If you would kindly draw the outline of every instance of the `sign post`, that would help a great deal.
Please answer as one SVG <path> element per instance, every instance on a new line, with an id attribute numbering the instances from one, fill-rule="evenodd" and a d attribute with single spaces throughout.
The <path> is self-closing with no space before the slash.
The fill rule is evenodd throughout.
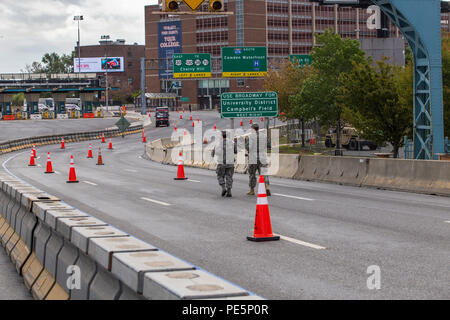
<path id="1" fill-rule="evenodd" d="M 278 94 L 275 92 L 257 92 L 253 93 L 249 92 L 244 92 L 240 93 L 225 93 L 221 95 L 221 118 L 241 118 L 278 117 Z"/>

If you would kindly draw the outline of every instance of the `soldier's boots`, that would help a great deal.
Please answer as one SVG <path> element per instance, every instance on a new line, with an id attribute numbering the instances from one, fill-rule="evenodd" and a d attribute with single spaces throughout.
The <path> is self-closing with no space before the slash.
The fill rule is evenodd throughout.
<path id="1" fill-rule="evenodd" d="M 227 191 L 225 185 L 221 185 L 222 189 L 222 197 L 225 197 L 227 193 Z"/>
<path id="2" fill-rule="evenodd" d="M 249 192 L 247 194 L 248 196 L 255 195 L 255 191 L 254 188 L 251 188 Z"/>
<path id="3" fill-rule="evenodd" d="M 269 186 L 270 185 L 266 184 L 266 192 L 267 196 L 271 197 L 269 196 L 271 196 L 271 192 L 269 188 Z"/>
<path id="4" fill-rule="evenodd" d="M 231 198 L 232 197 L 231 188 L 227 189 L 226 197 Z"/>

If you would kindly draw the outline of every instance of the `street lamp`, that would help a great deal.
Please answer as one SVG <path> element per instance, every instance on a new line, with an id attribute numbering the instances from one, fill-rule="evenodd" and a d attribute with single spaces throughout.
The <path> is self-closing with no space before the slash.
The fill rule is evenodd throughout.
<path id="1" fill-rule="evenodd" d="M 106 59 L 108 58 L 107 53 L 107 49 L 108 41 L 110 38 L 110 36 L 108 35 L 102 35 L 101 38 L 101 40 L 105 40 L 105 73 L 106 89 L 105 93 L 106 107 L 106 112 L 110 111 L 109 110 L 109 97 L 108 78 L 108 65 Z"/>
<path id="2" fill-rule="evenodd" d="M 74 21 L 78 21 L 78 40 L 77 44 L 78 50 L 78 62 L 79 76 L 80 78 L 81 68 L 81 60 L 80 62 L 81 56 L 80 39 L 80 21 L 83 21 L 84 19 L 84 17 L 80 15 L 81 16 L 74 16 Z"/>

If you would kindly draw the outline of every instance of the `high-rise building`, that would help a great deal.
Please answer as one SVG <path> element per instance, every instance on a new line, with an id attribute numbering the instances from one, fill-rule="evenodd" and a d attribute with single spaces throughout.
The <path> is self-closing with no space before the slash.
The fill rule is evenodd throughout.
<path id="1" fill-rule="evenodd" d="M 269 66 L 278 61 L 288 58 L 290 54 L 309 54 L 315 43 L 314 34 L 332 28 L 343 37 L 355 39 L 377 39 L 378 30 L 368 28 L 368 20 L 375 12 L 366 8 L 343 7 L 336 5 L 320 5 L 316 2 L 305 0 L 225 0 L 225 10 L 233 12 L 233 15 L 220 16 L 214 15 L 172 15 L 160 12 L 160 5 L 145 6 L 146 57 L 147 61 L 146 84 L 152 106 L 164 105 L 177 106 L 191 104 L 193 108 L 214 108 L 220 105 L 220 94 L 226 92 L 259 91 L 263 90 L 263 78 L 230 79 L 222 78 L 221 47 L 258 46 L 267 47 Z M 170 58 L 173 53 L 210 53 L 212 58 L 212 79 L 174 80 L 170 70 L 171 62 Z M 384 37 L 394 38 L 404 46 L 401 33 L 388 20 L 385 24 Z M 199 10 L 204 12 L 208 11 L 207 1 Z M 182 3 L 181 10 L 188 10 Z M 157 69 L 166 69 L 166 73 Z M 448 26 L 448 13 L 446 18 Z"/>

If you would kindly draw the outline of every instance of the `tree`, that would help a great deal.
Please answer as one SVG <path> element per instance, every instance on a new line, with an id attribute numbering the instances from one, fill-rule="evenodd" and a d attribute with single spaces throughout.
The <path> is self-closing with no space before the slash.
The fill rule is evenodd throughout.
<path id="1" fill-rule="evenodd" d="M 25 96 L 24 93 L 20 92 L 22 93 L 18 93 L 12 96 L 11 102 L 12 106 L 16 107 L 23 106 L 25 100 Z"/>
<path id="2" fill-rule="evenodd" d="M 308 110 L 323 123 L 330 125 L 337 125 L 337 141 L 336 148 L 341 150 L 340 134 L 342 115 L 343 110 L 337 99 L 340 87 L 342 84 L 340 76 L 352 70 L 354 63 L 358 64 L 362 63 L 369 64 L 370 59 L 365 58 L 365 53 L 360 49 L 360 45 L 357 40 L 343 39 L 331 29 L 316 35 L 317 46 L 314 47 L 311 54 L 313 61 L 312 65 L 315 71 L 305 82 L 301 94 L 300 101 L 308 102 L 309 105 Z"/>
<path id="3" fill-rule="evenodd" d="M 340 81 L 339 100 L 345 110 L 345 114 L 362 136 L 379 144 L 389 142 L 393 147 L 394 158 L 398 158 L 399 149 L 403 144 L 405 135 L 411 135 L 411 126 L 413 122 L 412 107 L 412 70 L 410 66 L 404 67 L 392 66 L 384 60 L 376 62 L 376 68 L 366 63 L 354 63 L 354 67 L 350 72 L 340 75 Z"/>
<path id="4" fill-rule="evenodd" d="M 73 73 L 73 59 L 75 56 L 75 51 L 70 55 L 64 54 L 60 55 L 54 52 L 52 53 L 46 53 L 42 58 L 40 63 L 35 61 L 30 65 L 26 64 L 25 71 L 27 73 L 48 73 L 46 74 L 55 73 Z M 24 72 L 24 70 L 21 71 Z"/>

